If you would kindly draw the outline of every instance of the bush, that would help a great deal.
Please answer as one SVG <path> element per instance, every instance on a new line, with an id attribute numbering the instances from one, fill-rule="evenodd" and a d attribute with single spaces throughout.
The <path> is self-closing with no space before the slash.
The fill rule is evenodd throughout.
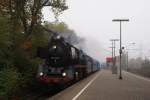
<path id="1" fill-rule="evenodd" d="M 19 76 L 20 76 L 18 72 L 13 68 L 4 68 L 4 69 L 0 71 L 0 77 L 1 75 L 0 80 L 0 98 L 3 100 L 8 100 L 13 96 L 18 95 L 18 90 L 21 90 L 19 88 L 20 84 L 18 83 L 20 83 Z"/>

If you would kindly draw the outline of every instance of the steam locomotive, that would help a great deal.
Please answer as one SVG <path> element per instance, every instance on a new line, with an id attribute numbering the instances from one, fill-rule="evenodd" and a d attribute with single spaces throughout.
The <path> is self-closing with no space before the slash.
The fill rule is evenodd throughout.
<path id="1" fill-rule="evenodd" d="M 53 35 L 49 42 L 47 47 L 39 47 L 37 50 L 37 56 L 43 59 L 44 59 L 44 64 L 40 65 L 39 66 L 38 74 L 37 76 L 39 81 L 45 84 L 52 84 L 57 85 L 61 84 L 68 85 L 70 84 L 86 77 L 90 74 L 99 70 L 100 68 L 100 63 L 96 60 L 89 56 L 81 50 L 80 50 L 74 46 L 65 41 L 65 39 L 59 35 L 55 35 L 54 37 Z"/>

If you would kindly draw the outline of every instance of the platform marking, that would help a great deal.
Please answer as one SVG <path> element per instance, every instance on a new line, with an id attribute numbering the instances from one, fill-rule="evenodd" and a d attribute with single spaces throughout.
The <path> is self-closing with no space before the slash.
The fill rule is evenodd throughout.
<path id="1" fill-rule="evenodd" d="M 76 100 L 87 88 L 88 86 L 92 84 L 95 79 L 99 76 L 99 72 L 96 76 L 96 77 L 93 78 L 81 91 L 74 97 L 73 98 L 72 100 Z"/>
<path id="2" fill-rule="evenodd" d="M 130 75 L 139 79 L 143 79 L 142 80 L 150 82 L 150 79 L 137 75 L 129 72 L 123 71 L 126 73 L 130 74 Z"/>

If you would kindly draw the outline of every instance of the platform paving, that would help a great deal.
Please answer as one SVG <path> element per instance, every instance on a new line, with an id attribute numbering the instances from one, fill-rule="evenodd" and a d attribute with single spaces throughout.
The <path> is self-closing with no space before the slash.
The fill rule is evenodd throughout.
<path id="1" fill-rule="evenodd" d="M 50 98 L 47 100 L 150 100 L 150 80 L 127 72 L 123 72 L 123 80 L 120 80 L 118 79 L 118 75 L 110 73 L 112 72 L 108 70 L 102 70 L 98 72 L 79 82 L 66 89 L 65 90 Z"/>

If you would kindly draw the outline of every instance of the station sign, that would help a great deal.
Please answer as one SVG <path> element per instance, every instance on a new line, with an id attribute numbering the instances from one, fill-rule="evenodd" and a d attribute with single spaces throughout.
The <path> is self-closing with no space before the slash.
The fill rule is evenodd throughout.
<path id="1" fill-rule="evenodd" d="M 106 57 L 106 62 L 113 62 L 113 61 L 112 57 Z"/>

